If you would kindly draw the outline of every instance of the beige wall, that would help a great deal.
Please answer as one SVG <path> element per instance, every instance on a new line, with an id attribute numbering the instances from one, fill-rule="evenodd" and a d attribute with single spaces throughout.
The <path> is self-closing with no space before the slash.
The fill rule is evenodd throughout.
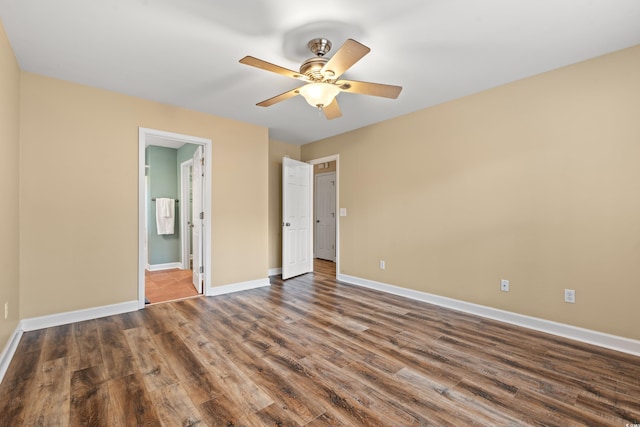
<path id="1" fill-rule="evenodd" d="M 340 218 L 341 268 L 342 273 L 639 340 L 638 303 L 640 299 L 640 130 L 640 46 L 635 47 L 520 81 L 302 147 L 302 159 L 307 160 L 340 153 L 340 207 L 348 208 L 348 216 Z M 576 304 L 563 303 L 563 289 L 576 289 Z M 499 280 L 511 279 L 511 292 L 499 291 Z M 378 260 L 386 260 L 386 271 L 378 269 Z"/>
<path id="2" fill-rule="evenodd" d="M 329 161 L 331 162 L 327 162 L 314 165 L 314 175 L 325 173 L 334 172 L 336 171 L 337 162 L 335 161 Z M 314 159 L 309 159 L 312 160 Z"/>
<path id="3" fill-rule="evenodd" d="M 0 353 L 17 326 L 19 318 L 19 139 L 20 73 L 17 63 L 3 27 L 0 22 Z M 4 319 L 4 307 L 8 302 L 9 314 L 8 319 Z"/>
<path id="4" fill-rule="evenodd" d="M 282 158 L 287 156 L 295 160 L 300 160 L 301 146 L 271 140 L 269 143 L 269 214 L 268 218 L 269 224 L 269 269 L 281 268 L 282 264 L 282 196 L 281 192 L 282 184 Z"/>
<path id="5" fill-rule="evenodd" d="M 21 243 L 21 317 L 26 318 L 137 300 L 138 218 L 138 126 L 213 139 L 212 189 L 212 282 L 214 286 L 266 278 L 268 264 L 268 233 L 266 212 L 268 204 L 267 176 L 268 132 L 265 128 L 23 72 L 21 78 Z"/>

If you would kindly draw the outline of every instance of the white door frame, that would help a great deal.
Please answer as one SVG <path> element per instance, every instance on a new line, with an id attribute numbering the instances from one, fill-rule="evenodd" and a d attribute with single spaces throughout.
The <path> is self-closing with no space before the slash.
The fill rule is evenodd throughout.
<path id="1" fill-rule="evenodd" d="M 190 177 L 190 169 L 194 160 L 190 159 L 180 163 L 180 178 L 181 176 L 180 198 L 182 201 L 180 205 L 181 254 L 182 269 L 186 270 L 190 269 L 190 245 L 191 237 L 190 216 L 189 210 L 190 204 L 190 190 L 191 186 Z"/>
<path id="2" fill-rule="evenodd" d="M 150 267 L 149 263 L 148 248 L 148 227 L 149 207 L 147 201 L 148 196 L 149 192 L 149 177 L 146 171 L 146 165 L 145 168 L 145 179 L 144 202 L 144 216 L 145 214 L 144 223 L 144 236 L 145 240 L 144 245 L 144 263 L 146 269 Z"/>
<path id="3" fill-rule="evenodd" d="M 211 201 L 212 175 L 211 171 L 212 157 L 212 143 L 211 139 L 204 138 L 140 127 L 139 132 L 139 147 L 138 154 L 139 158 L 138 175 L 138 298 L 138 308 L 145 308 L 145 269 L 146 265 L 145 252 L 145 223 L 146 219 L 145 214 L 146 203 L 145 190 L 145 150 L 147 137 L 165 139 L 204 146 L 205 168 L 204 205 L 205 209 L 204 222 L 205 231 L 203 245 L 203 257 L 206 261 L 204 265 L 204 295 L 210 295 L 211 291 Z"/>
<path id="4" fill-rule="evenodd" d="M 340 213 L 339 194 L 340 188 L 339 184 L 340 176 L 340 167 L 339 154 L 337 154 L 311 160 L 307 162 L 313 166 L 317 164 L 335 161 L 336 163 L 336 193 L 335 191 L 336 199 L 336 248 L 335 252 L 336 264 L 336 278 L 340 273 L 340 218 L 339 211 Z M 315 200 L 315 195 L 312 187 L 312 200 Z M 313 213 L 312 217 L 315 217 L 315 204 L 314 202 Z"/>

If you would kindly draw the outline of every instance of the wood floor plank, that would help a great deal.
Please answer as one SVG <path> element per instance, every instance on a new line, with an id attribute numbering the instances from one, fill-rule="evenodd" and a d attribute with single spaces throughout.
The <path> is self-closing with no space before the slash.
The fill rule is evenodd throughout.
<path id="1" fill-rule="evenodd" d="M 449 341 L 441 340 L 430 345 L 431 349 L 437 351 L 449 360 L 460 369 L 468 373 L 464 378 L 470 381 L 486 382 L 486 378 L 500 378 L 500 383 L 509 384 L 511 388 L 507 390 L 512 394 L 521 389 L 526 389 L 540 393 L 553 395 L 556 399 L 560 399 L 567 402 L 575 402 L 578 392 L 576 388 L 564 383 L 562 375 L 557 376 L 551 375 L 536 375 L 525 369 L 520 369 L 527 359 L 524 355 L 513 353 L 508 354 L 509 363 L 503 363 L 503 353 L 498 357 L 494 357 L 493 349 L 485 349 L 484 357 L 478 357 L 476 352 L 470 351 L 466 348 L 458 348 Z M 500 384 L 495 384 L 500 388 L 505 388 Z"/>
<path id="2" fill-rule="evenodd" d="M 25 410 L 29 410 L 36 405 L 27 401 L 27 396 L 31 396 L 30 390 L 33 384 L 33 380 L 26 380 L 24 381 L 4 383 L 0 387 L 0 414 L 2 414 L 2 421 L 8 426 L 19 425 L 23 425 L 25 414 Z"/>
<path id="3" fill-rule="evenodd" d="M 189 427 L 199 425 L 203 425 L 204 419 L 199 411 L 193 403 L 184 389 L 180 384 L 173 384 L 162 389 L 151 392 L 151 396 L 158 416 L 163 426 L 169 427 L 174 426 Z"/>
<path id="4" fill-rule="evenodd" d="M 429 420 L 420 420 L 421 423 L 441 425 L 471 425 L 477 422 L 479 417 L 458 411 L 454 418 L 450 414 L 453 408 L 447 402 L 443 406 L 440 394 L 428 397 L 424 395 L 416 395 L 412 389 L 408 387 L 404 379 L 394 374 L 386 373 L 362 362 L 356 361 L 345 367 L 345 370 L 360 381 L 365 383 L 380 396 L 390 402 L 395 402 L 417 419 L 422 415 Z M 438 396 L 437 400 L 432 398 Z"/>
<path id="5" fill-rule="evenodd" d="M 0 386 L 0 412 L 4 421 L 6 420 L 7 425 L 22 425 L 25 417 L 25 412 L 30 412 L 37 403 L 30 400 L 36 386 L 37 374 L 41 368 L 40 361 L 40 351 L 34 351 L 20 354 L 14 357 Z"/>
<path id="6" fill-rule="evenodd" d="M 149 329 L 152 334 L 159 334 L 172 331 L 175 326 L 175 324 L 170 317 L 172 309 L 170 304 L 160 304 L 156 305 L 150 306 L 144 310 L 142 315 L 145 327 Z"/>
<path id="7" fill-rule="evenodd" d="M 576 400 L 576 410 L 587 409 L 603 418 L 615 422 L 620 419 L 629 420 L 628 424 L 640 424 L 640 402 L 636 399 L 629 397 L 626 393 L 622 393 L 614 397 L 605 397 L 586 394 L 580 394 Z"/>
<path id="8" fill-rule="evenodd" d="M 152 404 L 150 396 L 144 385 L 144 382 L 139 374 L 133 374 L 128 376 L 112 380 L 107 383 L 109 394 L 109 420 L 108 425 L 114 427 L 121 427 L 134 425 L 139 426 L 160 426 L 161 423 L 156 413 L 155 406 Z"/>
<path id="9" fill-rule="evenodd" d="M 112 379 L 119 378 L 130 375 L 136 372 L 135 362 L 131 351 L 125 338 L 124 331 L 116 319 L 109 317 L 97 319 L 98 331 L 100 339 L 100 348 L 102 356 L 104 371 L 107 379 Z"/>
<path id="10" fill-rule="evenodd" d="M 267 426 L 290 427 L 300 427 L 308 423 L 301 424 L 296 421 L 289 412 L 283 410 L 275 403 L 263 409 L 255 414 L 260 423 L 259 425 Z"/>
<path id="11" fill-rule="evenodd" d="M 469 396 L 446 384 L 439 382 L 438 378 L 434 378 L 405 367 L 393 376 L 406 383 L 412 390 L 416 390 L 417 397 L 421 403 L 426 405 L 441 416 L 447 424 L 460 425 L 471 419 L 482 425 L 516 425 L 520 422 L 526 424 L 529 420 L 521 418 L 513 418 L 502 409 L 496 409 L 481 399 Z M 506 406 L 511 399 L 510 395 L 502 394 Z"/>
<path id="12" fill-rule="evenodd" d="M 314 419 L 323 412 L 321 405 L 315 400 L 315 396 L 310 396 L 300 389 L 297 384 L 282 374 L 271 364 L 243 344 L 232 344 L 231 355 L 234 362 L 254 383 L 268 394 L 273 400 L 275 405 L 279 406 L 288 415 L 283 415 L 283 419 L 290 419 L 302 425 Z"/>
<path id="13" fill-rule="evenodd" d="M 70 425 L 75 426 L 108 426 L 109 418 L 109 400 L 110 398 L 105 376 L 101 367 L 92 367 L 76 371 L 71 375 L 70 393 Z"/>
<path id="14" fill-rule="evenodd" d="M 124 330 L 144 326 L 144 322 L 143 317 L 144 311 L 136 311 L 132 312 L 124 313 L 108 317 L 108 320 L 114 324 L 118 326 L 119 329 Z"/>
<path id="15" fill-rule="evenodd" d="M 156 343 L 163 353 L 166 359 L 171 365 L 173 370 L 181 381 L 183 388 L 187 393 L 190 399 L 197 405 L 206 401 L 210 400 L 223 393 L 223 391 L 213 375 L 207 370 L 205 366 L 184 343 L 177 333 L 173 332 L 167 332 L 153 336 Z"/>
<path id="16" fill-rule="evenodd" d="M 171 366 L 157 346 L 146 328 L 133 328 L 124 331 L 125 337 L 134 357 L 138 372 L 142 375 L 143 380 L 148 390 L 153 391 L 164 388 L 169 385 L 178 383 L 179 381 Z"/>
<path id="17" fill-rule="evenodd" d="M 409 418 L 408 414 L 404 417 L 398 417 L 382 402 L 376 401 L 369 396 L 366 389 L 351 384 L 351 379 L 341 370 L 321 362 L 311 356 L 299 361 L 306 372 L 310 372 L 316 379 L 315 384 L 318 390 L 316 394 L 318 398 L 334 411 L 340 413 L 342 417 L 350 420 L 350 424 L 368 426 L 377 425 L 412 425 L 414 420 Z M 297 369 L 298 377 L 302 369 Z M 397 424 L 399 419 L 401 423 Z"/>
<path id="18" fill-rule="evenodd" d="M 28 331 L 23 333 L 20 341 L 16 349 L 16 354 L 23 354 L 29 352 L 41 352 L 42 346 L 48 330 L 46 329 L 41 329 L 33 331 Z"/>
<path id="19" fill-rule="evenodd" d="M 60 326 L 48 328 L 45 338 L 42 351 L 43 355 L 43 361 L 48 361 L 59 358 L 69 356 L 76 348 L 73 333 L 73 325 L 69 324 Z"/>
<path id="20" fill-rule="evenodd" d="M 267 299 L 269 294 L 266 295 L 257 295 L 254 297 L 247 298 L 245 302 L 253 313 L 260 313 L 261 316 L 269 317 L 278 319 L 279 322 L 290 323 L 303 318 L 303 315 L 291 312 L 285 307 L 279 305 L 277 299 L 270 299 L 270 303 L 267 307 L 264 303 L 266 297 Z"/>
<path id="21" fill-rule="evenodd" d="M 564 419 L 570 419 L 576 424 L 591 426 L 592 425 L 605 425 L 617 423 L 619 425 L 619 414 L 609 413 L 602 417 L 603 414 L 591 411 L 586 411 L 575 405 L 570 405 L 554 399 L 550 397 L 522 390 L 518 395 L 516 400 L 520 400 L 530 402 L 536 407 L 542 407 L 545 411 L 539 411 L 543 414 L 547 411 L 555 417 L 559 416 Z"/>
<path id="22" fill-rule="evenodd" d="M 70 360 L 71 369 L 74 371 L 94 366 L 98 366 L 103 363 L 100 342 L 100 337 L 98 332 L 97 323 L 94 319 L 89 321 L 79 322 L 72 325 L 73 334 L 73 338 L 76 346 L 76 350 Z"/>
<path id="23" fill-rule="evenodd" d="M 204 402 L 199 406 L 199 410 L 203 418 L 207 425 L 216 426 L 238 426 L 240 421 L 239 421 L 245 414 L 238 405 L 234 401 L 229 399 L 223 394 L 214 399 Z"/>
<path id="24" fill-rule="evenodd" d="M 640 424 L 640 357 L 622 353 L 368 289 L 339 283 L 331 273 L 317 272 L 284 281 L 272 275 L 272 286 L 208 298 L 203 297 L 149 306 L 145 310 L 24 333 L 0 389 L 0 426 L 43 425 L 73 425 L 254 426 L 277 425 L 306 426 L 429 425 L 588 425 L 619 426 Z"/>
<path id="25" fill-rule="evenodd" d="M 69 424 L 70 416 L 70 381 L 71 377 L 68 358 L 60 358 L 49 361 L 43 362 L 42 369 L 35 379 L 35 385 L 29 398 L 34 400 L 35 405 L 30 405 L 27 413 L 25 413 L 25 425 L 31 426 L 42 425 L 58 425 L 63 426 Z"/>
<path id="26" fill-rule="evenodd" d="M 183 339 L 185 343 L 204 365 L 209 369 L 211 373 L 221 385 L 221 390 L 224 390 L 224 401 L 233 402 L 240 414 L 236 415 L 254 413 L 274 403 L 270 396 L 255 384 L 249 376 L 244 373 L 241 369 L 214 346 L 209 343 L 204 336 L 191 334 L 189 337 Z"/>
<path id="27" fill-rule="evenodd" d="M 26 352 L 16 353 L 6 373 L 2 384 L 13 382 L 19 380 L 25 380 L 34 377 L 38 372 L 40 368 L 41 358 L 42 351 L 32 351 Z"/>

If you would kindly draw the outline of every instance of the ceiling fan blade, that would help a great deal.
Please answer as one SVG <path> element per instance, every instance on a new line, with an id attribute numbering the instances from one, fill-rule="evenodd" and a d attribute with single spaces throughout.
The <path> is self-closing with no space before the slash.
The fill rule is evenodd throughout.
<path id="1" fill-rule="evenodd" d="M 322 74 L 327 78 L 332 79 L 336 79 L 363 57 L 370 52 L 370 48 L 352 39 L 348 39 L 325 65 L 322 69 Z"/>
<path id="2" fill-rule="evenodd" d="M 267 107 L 288 99 L 299 94 L 299 87 L 291 90 L 263 101 L 255 105 L 263 107 Z"/>
<path id="3" fill-rule="evenodd" d="M 327 119 L 331 120 L 342 116 L 341 110 L 340 110 L 337 99 L 334 98 L 333 102 L 331 102 L 328 106 L 324 107 L 323 106 L 323 111 Z"/>
<path id="4" fill-rule="evenodd" d="M 304 81 L 310 81 L 306 76 L 302 75 L 298 72 L 279 66 L 257 58 L 250 56 L 246 56 L 239 61 L 239 62 L 243 64 L 251 66 L 282 75 Z"/>
<path id="5" fill-rule="evenodd" d="M 396 99 L 402 90 L 401 86 L 390 85 L 384 84 L 365 82 L 345 80 L 342 80 L 335 83 L 340 87 L 340 89 L 345 92 L 368 95 Z"/>

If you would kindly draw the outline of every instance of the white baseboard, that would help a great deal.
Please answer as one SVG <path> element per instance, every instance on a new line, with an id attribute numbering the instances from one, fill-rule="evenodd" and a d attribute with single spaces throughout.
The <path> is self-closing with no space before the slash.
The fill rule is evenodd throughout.
<path id="1" fill-rule="evenodd" d="M 19 322 L 16 328 L 6 344 L 0 356 L 0 383 L 2 383 L 7 370 L 14 355 L 23 333 L 23 330 L 21 326 L 21 322 Z"/>
<path id="2" fill-rule="evenodd" d="M 339 273 L 336 280 L 412 299 L 495 320 L 567 338 L 586 343 L 619 351 L 634 355 L 640 356 L 640 341 L 608 334 L 565 324 L 506 311 L 476 304 L 414 290 Z"/>
<path id="3" fill-rule="evenodd" d="M 231 284 L 214 287 L 207 289 L 206 296 L 214 296 L 227 294 L 242 291 L 253 289 L 261 287 L 266 287 L 271 285 L 268 278 L 267 278 Z"/>
<path id="4" fill-rule="evenodd" d="M 282 275 L 282 268 L 273 268 L 268 270 L 268 276 Z"/>
<path id="5" fill-rule="evenodd" d="M 45 328 L 58 326 L 66 324 L 99 318 L 138 310 L 138 301 L 135 300 L 122 303 L 62 313 L 38 317 L 23 319 L 21 323 L 23 331 L 30 331 Z"/>
<path id="6" fill-rule="evenodd" d="M 183 265 L 181 262 L 174 262 L 172 263 L 157 264 L 151 265 L 147 265 L 147 270 L 150 271 L 159 271 L 173 269 L 182 269 Z"/>

